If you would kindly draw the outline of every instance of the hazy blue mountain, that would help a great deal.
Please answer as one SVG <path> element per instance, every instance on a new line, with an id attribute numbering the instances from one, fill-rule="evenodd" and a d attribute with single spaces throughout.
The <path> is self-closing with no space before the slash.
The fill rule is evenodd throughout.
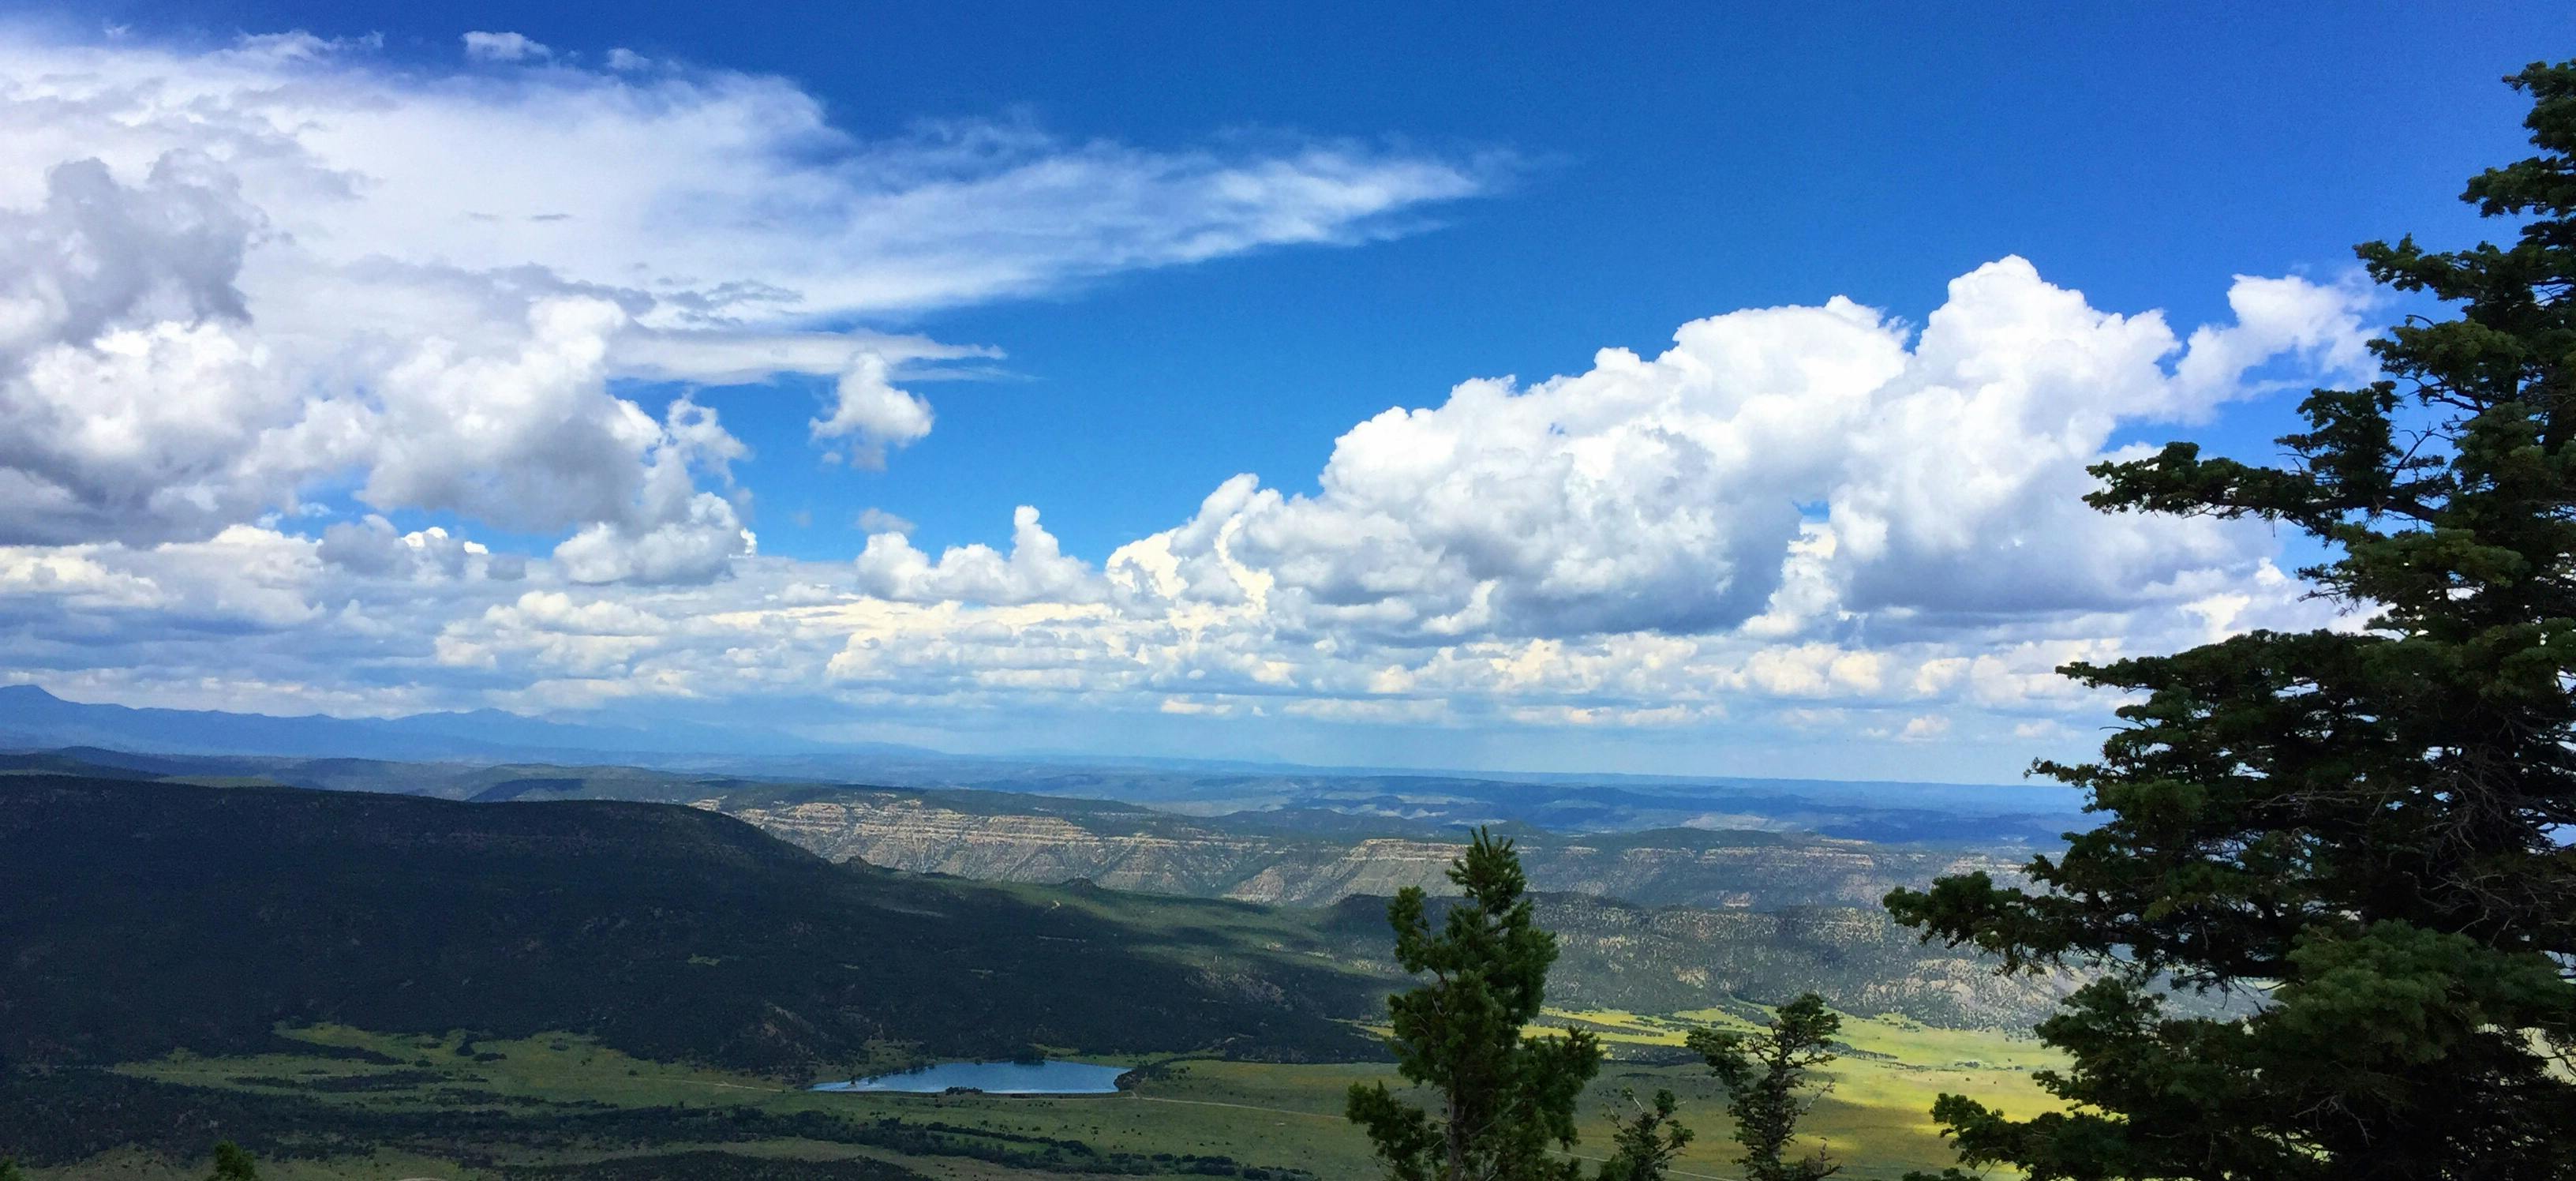
<path id="1" fill-rule="evenodd" d="M 1114 800 L 1197 817 L 1269 815 L 1305 828 L 1394 832 L 1485 824 L 1524 825 L 1556 832 L 1598 832 L 1677 827 L 1792 830 L 1881 842 L 2048 842 L 2084 824 L 2077 794 L 2062 787 L 1665 776 L 1471 773 L 1137 758 L 1123 760 L 954 754 L 887 744 L 826 744 L 776 732 L 667 721 L 648 726 L 556 721 L 491 710 L 370 719 L 138 708 L 67 702 L 34 685 L 0 686 L 0 750 L 98 749 L 84 761 L 113 765 L 137 755 L 232 758 L 246 763 L 203 773 L 267 775 L 291 783 L 314 768 L 288 768 L 276 759 L 491 765 L 517 763 L 648 769 L 692 777 L 925 788 L 969 788 L 1078 799 Z M 431 794 L 440 775 L 418 767 L 359 770 L 337 765 L 311 785 Z M 159 774 L 192 773 L 165 764 L 147 768 Z"/>
<path id="2" fill-rule="evenodd" d="M 0 686 L 0 747 L 25 749 L 91 746 L 150 753 L 346 757 L 410 760 L 503 759 L 568 754 L 752 754 L 865 749 L 816 744 L 781 733 L 667 722 L 641 727 L 556 722 L 495 710 L 419 714 L 386 719 L 342 718 L 318 714 L 287 717 L 229 712 L 130 707 L 65 701 L 34 685 Z"/>

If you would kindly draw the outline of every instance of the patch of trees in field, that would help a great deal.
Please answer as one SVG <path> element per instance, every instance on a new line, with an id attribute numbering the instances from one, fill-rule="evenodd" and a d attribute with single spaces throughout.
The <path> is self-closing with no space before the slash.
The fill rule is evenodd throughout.
<path id="1" fill-rule="evenodd" d="M 1446 908 L 1436 930 L 1427 916 L 1425 891 L 1408 887 L 1387 908 L 1400 964 L 1429 982 L 1391 998 L 1389 1043 L 1402 1076 L 1438 1097 L 1433 1109 L 1410 1103 L 1381 1084 L 1354 1084 L 1347 1097 L 1347 1117 L 1365 1130 L 1392 1181 L 1582 1181 L 1584 1164 L 1560 1155 L 1574 1144 L 1577 1100 L 1603 1061 L 1598 1039 L 1582 1029 L 1537 1036 L 1525 1032 L 1543 1010 L 1548 972 L 1559 954 L 1555 935 L 1539 927 L 1515 845 L 1481 828 L 1448 873 L 1464 900 Z M 1697 1029 L 1687 1041 L 1730 1095 L 1729 1108 L 1748 1181 L 1818 1181 L 1839 1168 L 1821 1154 L 1795 1156 L 1796 1124 L 1823 1088 L 1812 1072 L 1835 1056 L 1830 1048 L 1841 1019 L 1811 992 L 1780 1007 L 1766 1027 L 1754 1032 Z M 1676 1121 L 1676 1098 L 1663 1090 L 1646 1103 L 1630 1093 L 1599 1181 L 1660 1181 L 1693 1134 Z"/>

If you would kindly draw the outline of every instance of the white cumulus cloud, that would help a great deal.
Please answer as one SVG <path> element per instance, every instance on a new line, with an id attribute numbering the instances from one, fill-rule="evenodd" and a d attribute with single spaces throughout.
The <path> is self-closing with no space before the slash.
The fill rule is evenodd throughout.
<path id="1" fill-rule="evenodd" d="M 1461 383 L 1439 407 L 1387 410 L 1339 439 L 1312 495 L 1285 495 L 1242 476 L 1216 493 L 1190 523 L 1113 554 L 1109 572 L 1138 594 L 1178 601 L 1235 602 L 1256 594 L 1278 624 L 1303 632 L 1346 632 L 1411 643 L 1632 632 L 1718 634 L 1752 623 L 1782 635 L 1859 610 L 1929 621 L 2129 607 L 2250 573 L 2271 544 L 2259 530 L 2204 521 L 2096 514 L 2079 501 L 2118 424 L 2188 418 L 2262 362 L 2289 353 L 2323 373 L 2365 374 L 2355 290 L 2288 280 L 2239 280 L 2235 304 L 2248 319 L 2179 342 L 2160 316 L 2101 313 L 2015 257 L 1962 276 L 1920 332 L 1850 302 L 1730 313 L 1685 325 L 1660 357 L 1605 349 L 1588 372 L 1523 388 L 1506 379 Z"/>
<path id="2" fill-rule="evenodd" d="M 516 62 L 552 57 L 552 49 L 517 32 L 468 31 L 461 36 L 465 55 L 475 60 L 495 62 Z"/>
<path id="3" fill-rule="evenodd" d="M 929 435 L 934 419 L 927 402 L 891 384 L 891 366 L 882 354 L 871 352 L 855 356 L 836 382 L 834 403 L 828 416 L 809 423 L 814 439 L 845 448 L 835 453 L 857 467 L 882 470 L 889 449 L 900 448 Z"/>
<path id="4" fill-rule="evenodd" d="M 871 467 L 931 429 L 928 402 L 894 384 L 911 367 L 994 352 L 847 326 L 859 318 L 1038 292 L 1122 270 L 1185 263 L 1272 245 L 1360 240 L 1399 229 L 1408 210 L 1485 191 L 1505 165 L 1325 142 L 1169 151 L 1060 140 L 1024 123 L 961 121 L 868 140 L 834 126 L 820 102 L 787 79 L 616 58 L 594 71 L 517 32 L 465 32 L 467 56 L 521 67 L 445 74 L 384 61 L 379 42 L 280 33 L 199 49 L 127 35 L 89 46 L 0 34 L 0 545 L 196 540 L 345 489 L 376 512 L 447 511 L 506 530 L 568 534 L 554 555 L 575 579 L 686 582 L 721 577 L 751 546 L 727 467 L 747 454 L 708 406 L 685 399 L 663 411 L 618 390 L 620 379 L 739 384 L 792 373 L 839 376 L 833 408 L 812 427 L 817 444 Z"/>
<path id="5" fill-rule="evenodd" d="M 1097 601 L 1106 591 L 1095 570 L 1061 553 L 1057 539 L 1041 526 L 1037 509 L 1023 505 L 1015 510 L 1011 549 L 1007 555 L 981 544 L 950 547 L 934 563 L 899 532 L 872 533 L 856 563 L 859 589 L 882 598 L 905 602 L 968 601 L 999 606 L 1041 601 L 1083 603 Z"/>

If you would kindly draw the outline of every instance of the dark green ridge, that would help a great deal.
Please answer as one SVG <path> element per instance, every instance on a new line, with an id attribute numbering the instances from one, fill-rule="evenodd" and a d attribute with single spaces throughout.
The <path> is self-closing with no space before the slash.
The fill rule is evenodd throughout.
<path id="1" fill-rule="evenodd" d="M 1370 1054 L 1371 1043 L 1335 1019 L 1368 1012 L 1376 994 L 1370 981 L 1318 966 L 1239 959 L 1220 972 L 1149 950 L 1169 937 L 982 885 L 831 864 L 735 820 L 685 806 L 599 801 L 479 805 L 411 797 L 259 787 L 216 788 L 34 773 L 0 776 L 0 939 L 10 970 L 0 978 L 0 1060 L 100 1064 L 186 1050 L 239 1053 L 266 1044 L 277 1024 L 333 1022 L 392 1032 L 586 1033 L 629 1053 L 796 1077 L 884 1057 L 890 1046 L 921 1056 L 1013 1055 L 1046 1045 L 1110 1054 L 1216 1049 L 1255 1057 L 1328 1058 Z"/>

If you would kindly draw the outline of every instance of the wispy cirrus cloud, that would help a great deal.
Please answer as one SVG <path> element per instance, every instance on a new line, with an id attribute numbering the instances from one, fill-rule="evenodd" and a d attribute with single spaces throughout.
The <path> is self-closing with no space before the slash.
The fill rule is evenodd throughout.
<path id="1" fill-rule="evenodd" d="M 1058 138 L 1024 122 L 956 121 L 870 136 L 835 124 L 824 104 L 787 79 L 620 59 L 599 70 L 513 32 L 470 31 L 453 67 L 390 60 L 379 44 L 284 33 L 201 50 L 121 38 L 89 45 L 0 36 L 0 364 L 0 542 L 200 539 L 341 483 L 372 509 L 448 510 L 504 529 L 572 532 L 555 558 L 580 580 L 705 581 L 752 549 L 727 473 L 744 450 L 709 409 L 688 404 L 654 415 L 609 389 L 613 380 L 746 382 L 786 373 L 840 375 L 840 398 L 814 434 L 837 454 L 868 463 L 929 431 L 928 404 L 892 383 L 908 366 L 993 352 L 847 327 L 873 318 L 1037 293 L 1114 274 L 1287 245 L 1354 242 L 1403 230 L 1424 206 L 1488 192 L 1508 162 L 1315 141 L 1164 151 Z"/>

